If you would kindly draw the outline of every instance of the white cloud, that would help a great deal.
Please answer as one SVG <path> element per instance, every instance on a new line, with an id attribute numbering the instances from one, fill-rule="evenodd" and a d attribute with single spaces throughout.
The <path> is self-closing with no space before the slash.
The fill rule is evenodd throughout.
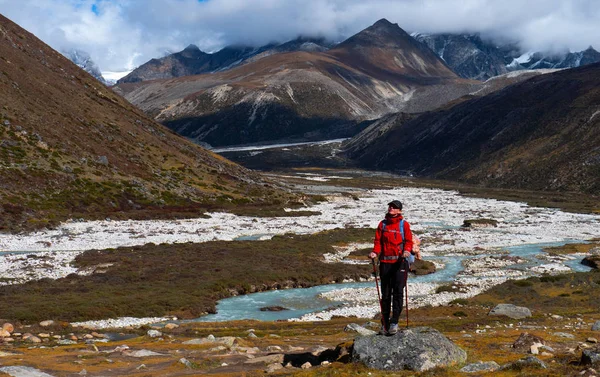
<path id="1" fill-rule="evenodd" d="M 408 31 L 431 32 L 480 32 L 486 35 L 520 41 L 524 48 L 534 50 L 582 50 L 591 45 L 600 48 L 600 9 L 595 0 L 564 1 L 558 0 L 400 0 L 206 0 L 0 0 L 0 12 L 57 49 L 76 47 L 88 52 L 101 69 L 114 71 L 130 69 L 168 51 L 179 51 L 192 42 L 205 51 L 214 51 L 228 44 L 240 43 L 258 45 L 274 41 L 285 41 L 300 35 L 324 36 L 338 41 L 363 29 L 381 18 L 385 18 Z"/>

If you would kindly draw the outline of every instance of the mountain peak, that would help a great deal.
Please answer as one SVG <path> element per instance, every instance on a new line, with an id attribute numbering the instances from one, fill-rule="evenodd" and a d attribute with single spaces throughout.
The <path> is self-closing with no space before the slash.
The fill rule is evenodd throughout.
<path id="1" fill-rule="evenodd" d="M 399 26 L 396 24 L 392 23 L 386 19 L 384 18 L 383 18 L 379 20 L 372 25 L 374 27 L 390 27 Z"/>
<path id="2" fill-rule="evenodd" d="M 194 44 L 190 44 L 182 51 L 201 51 L 198 46 L 197 46 Z"/>

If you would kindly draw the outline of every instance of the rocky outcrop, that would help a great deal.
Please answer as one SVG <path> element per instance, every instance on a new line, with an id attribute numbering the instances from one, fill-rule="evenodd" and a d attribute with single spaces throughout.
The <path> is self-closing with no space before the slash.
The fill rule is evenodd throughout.
<path id="1" fill-rule="evenodd" d="M 515 319 L 520 319 L 532 316 L 530 309 L 525 307 L 521 307 L 510 304 L 499 304 L 489 312 L 488 315 L 492 315 L 505 316 Z"/>
<path id="2" fill-rule="evenodd" d="M 353 360 L 362 363 L 371 368 L 382 370 L 410 370 L 419 372 L 438 367 L 443 367 L 463 363 L 467 356 L 466 352 L 457 346 L 437 330 L 427 327 L 418 327 L 399 331 L 395 336 L 365 336 L 356 338 L 352 355 Z"/>
<path id="3" fill-rule="evenodd" d="M 591 256 L 586 256 L 581 262 L 581 264 L 591 267 L 595 269 L 599 269 L 600 267 L 600 255 L 593 255 Z"/>
<path id="4" fill-rule="evenodd" d="M 600 366 L 600 347 L 597 346 L 597 347 L 590 349 L 583 350 L 581 360 L 581 364 L 586 365 L 587 365 L 591 364 L 596 366 Z"/>

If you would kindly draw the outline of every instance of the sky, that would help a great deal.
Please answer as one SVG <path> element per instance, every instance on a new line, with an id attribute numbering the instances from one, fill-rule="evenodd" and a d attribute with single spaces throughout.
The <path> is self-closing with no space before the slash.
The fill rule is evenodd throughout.
<path id="1" fill-rule="evenodd" d="M 130 70 L 152 59 L 180 50 L 193 43 L 206 52 L 214 52 L 227 45 L 240 44 L 259 46 L 273 41 L 284 42 L 299 36 L 322 36 L 334 41 L 341 41 L 383 18 L 397 24 L 408 32 L 434 33 L 446 32 L 461 33 L 480 33 L 485 37 L 519 42 L 524 51 L 579 51 L 591 46 L 600 49 L 600 3 L 595 0 L 320 0 L 0 0 L 0 13 L 34 34 L 55 49 L 61 51 L 76 48 L 87 52 L 102 71 L 121 71 Z"/>

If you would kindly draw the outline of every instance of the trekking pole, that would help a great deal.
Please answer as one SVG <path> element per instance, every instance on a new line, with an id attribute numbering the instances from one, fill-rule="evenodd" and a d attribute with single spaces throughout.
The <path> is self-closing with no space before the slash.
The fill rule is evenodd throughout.
<path id="1" fill-rule="evenodd" d="M 380 308 L 381 322 L 382 325 L 387 332 L 387 328 L 385 328 L 385 324 L 383 316 L 382 302 L 379 285 L 377 276 L 377 272 L 375 258 L 372 259 L 373 269 L 377 289 L 379 304 Z"/>
<path id="2" fill-rule="evenodd" d="M 408 261 L 408 259 L 405 259 L 406 266 L 405 283 L 405 292 L 406 312 L 406 328 L 410 327 L 409 326 L 409 315 L 408 296 L 408 276 L 410 265 Z"/>

